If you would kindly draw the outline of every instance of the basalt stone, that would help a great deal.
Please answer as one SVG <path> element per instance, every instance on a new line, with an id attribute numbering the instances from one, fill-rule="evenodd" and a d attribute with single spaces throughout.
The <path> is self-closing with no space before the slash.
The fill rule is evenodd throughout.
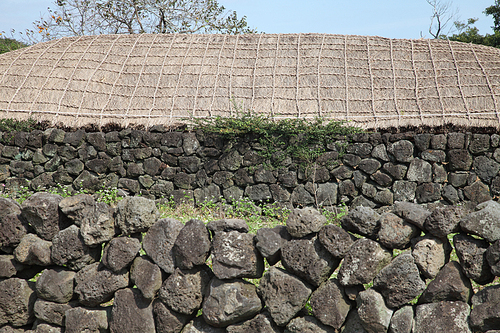
<path id="1" fill-rule="evenodd" d="M 219 232 L 214 235 L 212 246 L 212 253 L 213 273 L 220 279 L 245 278 L 261 278 L 264 267 L 263 259 L 254 244 L 254 234 L 242 233 L 235 231 L 229 232 Z"/>
<path id="2" fill-rule="evenodd" d="M 162 134 L 161 143 L 162 146 L 175 147 L 179 147 L 182 145 L 183 139 L 183 133 L 174 131 L 170 131 L 172 132 L 167 132 Z"/>
<path id="3" fill-rule="evenodd" d="M 132 283 L 136 285 L 141 292 L 143 297 L 151 300 L 155 297 L 157 292 L 162 285 L 162 274 L 160 269 L 157 265 L 153 263 L 146 256 L 136 257 L 133 263 L 130 270 L 130 278 Z"/>
<path id="4" fill-rule="evenodd" d="M 282 245 L 281 252 L 281 261 L 283 265 L 287 270 L 308 282 L 316 287 L 327 280 L 339 264 L 339 260 L 333 257 L 321 244 L 317 237 L 308 236 L 300 239 L 293 239 Z"/>
<path id="5" fill-rule="evenodd" d="M 194 189 L 194 196 L 196 205 L 200 206 L 204 203 L 212 202 L 213 203 L 218 202 L 220 197 L 221 197 L 220 193 L 220 189 L 217 185 L 213 184 L 211 184 L 206 187 Z"/>
<path id="6" fill-rule="evenodd" d="M 469 151 L 473 154 L 477 154 L 485 152 L 489 150 L 490 146 L 490 136 L 487 134 L 472 134 L 472 139 L 469 145 Z"/>
<path id="7" fill-rule="evenodd" d="M 258 292 L 275 323 L 279 326 L 284 326 L 303 308 L 312 292 L 312 288 L 293 275 L 279 268 L 271 267 L 262 277 L 258 288 Z"/>
<path id="8" fill-rule="evenodd" d="M 181 333 L 225 333 L 225 329 L 223 328 L 217 328 L 210 325 L 205 322 L 201 316 L 198 317 L 192 320 L 182 329 Z"/>
<path id="9" fill-rule="evenodd" d="M 292 188 L 298 185 L 297 180 L 297 172 L 295 171 L 287 171 L 285 172 L 279 172 L 278 177 L 278 181 L 284 186 L 290 188 Z"/>
<path id="10" fill-rule="evenodd" d="M 450 149 L 463 149 L 465 145 L 465 134 L 463 133 L 448 133 L 447 136 L 447 147 Z"/>
<path id="11" fill-rule="evenodd" d="M 489 245 L 487 242 L 481 239 L 476 239 L 471 236 L 463 234 L 456 234 L 453 238 L 454 244 L 458 258 L 466 276 L 481 285 L 487 284 L 493 281 L 494 277 L 491 272 L 489 265 L 486 259 L 486 251 Z"/>
<path id="12" fill-rule="evenodd" d="M 310 316 L 306 316 L 302 317 L 299 317 L 292 319 L 285 329 L 284 333 L 335 333 L 336 331 L 335 329 L 329 326 L 323 324 L 314 317 Z"/>
<path id="13" fill-rule="evenodd" d="M 447 184 L 449 185 L 445 185 L 442 190 L 442 195 L 445 200 L 454 205 L 458 203 L 460 199 L 458 193 L 457 189 L 451 185 Z"/>
<path id="14" fill-rule="evenodd" d="M 208 291 L 208 286 L 213 275 L 208 266 L 198 266 L 190 270 L 181 270 L 177 268 L 163 283 L 159 291 L 159 299 L 171 309 L 181 314 L 187 315 L 191 315 L 201 308 L 204 297 L 205 298 Z"/>
<path id="15" fill-rule="evenodd" d="M 21 215 L 35 230 L 38 235 L 42 238 L 49 241 L 58 233 L 63 222 L 59 215 L 59 203 L 62 199 L 62 196 L 41 192 L 34 194 L 23 202 Z"/>
<path id="16" fill-rule="evenodd" d="M 468 304 L 461 302 L 439 302 L 437 303 L 432 303 L 422 304 L 417 306 L 414 321 L 413 333 L 444 332 L 450 332 L 471 333 L 468 323 L 470 308 Z"/>
<path id="17" fill-rule="evenodd" d="M 207 228 L 203 222 L 195 219 L 190 219 L 180 231 L 173 245 L 173 253 L 176 266 L 182 269 L 190 269 L 195 266 L 204 264 L 209 256 L 211 244 L 210 241 L 210 236 Z"/>
<path id="18" fill-rule="evenodd" d="M 386 187 L 391 185 L 393 181 L 393 180 L 390 176 L 383 172 L 382 172 L 379 170 L 370 176 L 371 179 L 379 185 L 383 187 Z"/>
<path id="19" fill-rule="evenodd" d="M 168 181 L 163 180 L 159 180 L 150 188 L 150 192 L 158 198 L 165 197 L 170 197 L 170 195 L 174 189 L 174 187 L 173 183 Z"/>
<path id="20" fill-rule="evenodd" d="M 99 178 L 92 174 L 87 170 L 83 170 L 80 174 L 73 182 L 73 187 L 77 190 L 86 189 L 92 191 L 96 191 L 102 189 L 102 182 Z"/>
<path id="21" fill-rule="evenodd" d="M 379 144 L 373 148 L 371 155 L 374 158 L 376 158 L 386 162 L 389 161 L 389 158 L 387 154 L 386 146 L 383 144 Z"/>
<path id="22" fill-rule="evenodd" d="M 475 211 L 463 217 L 460 221 L 460 227 L 466 232 L 480 236 L 490 242 L 494 242 L 500 239 L 500 204 L 493 200 L 489 200 L 476 206 Z"/>
<path id="23" fill-rule="evenodd" d="M 374 237 L 377 233 L 380 226 L 379 222 L 380 216 L 376 211 L 371 208 L 367 207 L 359 206 L 354 209 L 349 211 L 340 221 L 343 229 L 347 231 L 353 232 L 365 236 L 370 237 Z"/>
<path id="24" fill-rule="evenodd" d="M 245 190 L 245 194 L 250 200 L 255 201 L 262 201 L 267 200 L 272 198 L 271 192 L 270 191 L 268 185 L 264 184 L 258 184 L 251 186 L 247 186 Z"/>
<path id="25" fill-rule="evenodd" d="M 219 165 L 221 169 L 221 170 L 234 171 L 238 170 L 240 167 L 242 163 L 242 156 L 235 150 L 233 150 L 229 152 L 222 155 L 219 160 Z"/>
<path id="26" fill-rule="evenodd" d="M 344 286 L 352 286 L 369 283 L 392 259 L 392 252 L 382 246 L 378 243 L 369 239 L 361 238 L 356 241 L 350 248 L 346 254 L 338 275 L 339 282 Z"/>
<path id="27" fill-rule="evenodd" d="M 446 238 L 440 239 L 436 238 L 429 234 L 412 239 L 412 254 L 418 267 L 423 275 L 427 278 L 434 278 L 443 266 L 448 262 L 452 249 L 450 244 Z"/>
<path id="28" fill-rule="evenodd" d="M 267 170 L 262 167 L 262 168 L 257 169 L 254 174 L 255 181 L 259 183 L 274 183 L 276 182 L 276 178 L 274 176 L 272 171 L 271 170 Z M 328 177 L 329 179 L 329 174 Z"/>
<path id="29" fill-rule="evenodd" d="M 320 230 L 318 236 L 319 241 L 328 252 L 334 257 L 338 259 L 342 259 L 345 255 L 356 239 L 355 237 L 347 232 L 343 229 L 335 225 L 324 225 Z"/>
<path id="30" fill-rule="evenodd" d="M 257 231 L 255 240 L 256 242 L 256 247 L 264 258 L 266 258 L 269 263 L 273 265 L 280 260 L 282 241 L 282 239 L 278 232 L 276 232 L 272 229 L 268 228 L 262 228 Z"/>
<path id="31" fill-rule="evenodd" d="M 410 181 L 414 181 L 419 183 L 426 182 L 432 182 L 432 168 L 431 164 L 421 159 L 416 158 L 411 161 L 406 177 Z"/>
<path id="32" fill-rule="evenodd" d="M 381 294 L 370 288 L 370 289 L 363 291 L 359 293 L 356 300 L 358 308 L 358 314 L 364 328 L 369 332 L 380 333 L 384 333 L 388 330 L 393 312 L 393 310 L 389 309 L 385 304 L 384 299 Z"/>
<path id="33" fill-rule="evenodd" d="M 175 312 L 170 309 L 163 303 L 158 299 L 153 300 L 153 312 L 155 323 L 156 333 L 179 333 L 186 324 L 190 319 L 190 316 L 185 315 Z"/>
<path id="34" fill-rule="evenodd" d="M 78 155 L 81 161 L 85 162 L 96 157 L 98 153 L 93 146 L 92 146 L 85 143 L 79 147 L 78 151 Z M 57 151 L 58 146 L 54 146 L 52 147 L 46 144 L 47 145 L 44 145 L 42 149 L 45 155 L 50 156 L 54 156 L 56 150 Z"/>
<path id="35" fill-rule="evenodd" d="M 413 325 L 414 313 L 412 306 L 403 306 L 403 307 L 395 311 L 392 316 L 389 328 L 389 333 L 411 333 Z"/>
<path id="36" fill-rule="evenodd" d="M 500 307 L 498 306 L 500 303 L 500 285 L 495 285 L 493 286 L 489 286 L 477 292 L 472 298 L 472 304 L 473 308 L 470 314 L 470 324 L 471 328 L 481 331 L 492 330 L 496 329 L 500 327 Z"/>
<path id="37" fill-rule="evenodd" d="M 226 188 L 230 187 L 234 185 L 234 183 L 232 179 L 234 175 L 232 172 L 226 171 L 218 171 L 216 172 L 215 172 L 212 178 L 213 182 L 218 185 L 220 185 L 224 188 Z"/>
<path id="38" fill-rule="evenodd" d="M 471 282 L 465 275 L 459 263 L 455 261 L 450 261 L 439 271 L 434 280 L 431 281 L 420 297 L 418 303 L 434 303 L 442 301 L 461 301 L 469 304 L 469 302 L 473 293 Z"/>
<path id="39" fill-rule="evenodd" d="M 93 264 L 85 267 L 76 274 L 75 277 L 76 286 L 74 291 L 78 298 L 80 303 L 86 306 L 94 307 L 99 305 L 112 299 L 116 291 L 129 286 L 129 272 L 125 269 L 116 273 L 115 273 L 98 263 Z"/>
<path id="40" fill-rule="evenodd" d="M 374 198 L 377 192 L 377 190 L 375 186 L 371 184 L 367 183 L 364 183 L 362 186 L 361 190 L 362 194 L 370 198 Z"/>
<path id="41" fill-rule="evenodd" d="M 358 156 L 354 154 L 344 154 L 346 155 L 342 156 L 342 162 L 346 165 L 353 167 L 354 167 L 358 166 L 361 161 L 361 157 Z"/>
<path id="42" fill-rule="evenodd" d="M 142 164 L 143 163 L 129 163 L 126 169 L 126 173 L 127 177 L 132 178 L 136 178 L 142 175 L 144 175 L 144 170 Z"/>
<path id="43" fill-rule="evenodd" d="M 48 241 L 44 240 L 40 238 L 34 234 L 26 234 L 21 240 L 19 244 L 15 249 L 13 253 L 16 261 L 22 264 L 31 265 L 47 266 L 52 264 L 51 255 L 52 243 Z"/>
<path id="44" fill-rule="evenodd" d="M 104 151 L 106 148 L 106 141 L 105 136 L 103 132 L 95 132 L 93 133 L 87 133 L 86 137 L 88 142 L 95 148 L 99 151 Z"/>
<path id="45" fill-rule="evenodd" d="M 450 171 L 464 170 L 465 171 L 470 170 L 472 163 L 473 162 L 472 157 L 467 150 L 463 149 L 453 149 L 448 151 L 448 158 L 449 164 L 448 166 Z"/>
<path id="46" fill-rule="evenodd" d="M 65 163 L 65 169 L 70 175 L 77 176 L 84 170 L 84 164 L 78 159 L 74 159 L 69 161 Z"/>
<path id="47" fill-rule="evenodd" d="M 36 289 L 38 297 L 42 298 L 48 301 L 59 303 L 67 303 L 73 298 L 75 272 L 70 271 L 60 268 L 54 269 L 45 269 L 36 282 Z"/>
<path id="48" fill-rule="evenodd" d="M 364 328 L 362 324 L 361 320 L 358 314 L 357 309 L 353 309 L 349 314 L 345 322 L 345 324 L 341 332 L 344 333 L 369 333 Z"/>
<path id="49" fill-rule="evenodd" d="M 493 242 L 488 248 L 486 252 L 486 258 L 491 269 L 492 274 L 496 276 L 500 276 L 500 240 L 496 240 L 498 241 Z"/>
<path id="50" fill-rule="evenodd" d="M 197 138 L 196 137 L 195 133 L 185 132 L 187 133 L 182 133 L 182 139 L 183 137 L 182 146 L 184 152 L 187 156 L 192 155 L 200 148 L 200 144 Z"/>
<path id="51" fill-rule="evenodd" d="M 374 280 L 373 288 L 378 291 L 383 295 L 388 307 L 393 308 L 397 308 L 408 303 L 421 293 L 425 289 L 426 285 L 424 281 L 420 278 L 420 274 L 418 268 L 412 255 L 408 253 L 402 253 L 395 258 L 377 274 Z"/>
<path id="52" fill-rule="evenodd" d="M 101 249 L 97 247 L 95 248 L 91 248 L 86 245 L 81 234 L 80 229 L 75 225 L 73 225 L 61 231 L 52 239 L 52 245 L 51 260 L 57 265 L 66 266 L 72 270 L 79 270 L 85 266 L 99 260 Z"/>
<path id="53" fill-rule="evenodd" d="M 15 275 L 20 271 L 26 267 L 15 260 L 13 255 L 0 255 L 0 278 L 9 278 Z"/>
<path id="54" fill-rule="evenodd" d="M 203 304 L 203 319 L 209 324 L 216 327 L 224 327 L 251 318 L 260 312 L 262 308 L 262 302 L 257 294 L 255 285 L 245 281 L 237 279 L 228 281 L 225 281 L 213 278 L 209 286 L 208 294 Z"/>
<path id="55" fill-rule="evenodd" d="M 410 141 L 406 140 L 401 140 L 395 142 L 387 147 L 388 152 L 399 162 L 410 162 L 413 158 L 413 153 L 414 149 L 413 145 Z"/>
<path id="56" fill-rule="evenodd" d="M 0 247 L 8 247 L 17 245 L 21 241 L 22 237 L 26 234 L 28 229 L 28 225 L 20 216 L 21 210 L 21 206 L 17 202 L 12 199 L 0 197 Z"/>
<path id="57" fill-rule="evenodd" d="M 136 289 L 128 289 L 117 290 L 115 294 L 111 317 L 109 323 L 110 333 L 134 332 L 151 333 L 156 333 L 151 300 L 144 298 L 140 291 Z"/>
<path id="58" fill-rule="evenodd" d="M 398 216 L 392 213 L 384 213 L 380 218 L 379 222 L 381 227 L 378 233 L 379 242 L 384 246 L 391 249 L 406 249 L 410 244 L 411 239 L 419 235 L 421 230 L 411 223 L 405 221 Z"/>
<path id="59" fill-rule="evenodd" d="M 56 154 L 54 157 L 47 162 L 45 163 L 44 168 L 46 172 L 53 172 L 57 170 L 59 166 L 63 163 L 63 161 L 60 156 Z"/>
<path id="60" fill-rule="evenodd" d="M 460 229 L 459 223 L 461 218 L 464 214 L 464 210 L 458 206 L 447 206 L 445 207 L 439 207 L 433 210 L 431 214 L 427 217 L 424 224 L 425 230 L 429 231 L 432 234 L 439 238 L 444 238 L 449 234 L 458 232 Z"/>
<path id="61" fill-rule="evenodd" d="M 52 302 L 39 298 L 35 301 L 34 308 L 34 313 L 36 318 L 44 322 L 60 326 L 65 326 L 65 312 L 73 308 L 77 305 L 75 302 L 63 304 Z"/>
<path id="62" fill-rule="evenodd" d="M 286 224 L 287 230 L 292 237 L 300 238 L 313 233 L 317 233 L 326 223 L 326 218 L 319 212 L 313 208 L 307 207 L 302 209 L 294 209 L 287 219 Z"/>
<path id="63" fill-rule="evenodd" d="M 427 218 L 431 213 L 430 211 L 420 205 L 414 203 L 408 202 L 396 202 L 394 205 L 394 213 L 403 218 L 407 221 L 419 227 L 420 229 L 425 230 L 424 225 Z"/>
<path id="64" fill-rule="evenodd" d="M 338 201 L 337 198 L 338 189 L 338 185 L 335 183 L 324 183 L 322 184 L 318 184 L 317 190 L 316 193 L 316 198 L 319 206 L 329 206 L 336 205 Z M 272 188 L 273 185 L 269 186 Z M 287 200 L 281 200 L 284 201 L 289 201 Z"/>
<path id="65" fill-rule="evenodd" d="M 415 198 L 415 194 L 417 186 L 416 182 L 412 182 L 399 180 L 395 181 L 392 188 L 393 192 L 394 200 L 397 201 L 412 202 Z"/>
<path id="66" fill-rule="evenodd" d="M 372 209 L 376 207 L 377 205 L 376 203 L 372 201 L 361 195 L 353 199 L 349 207 L 352 209 L 353 209 L 359 206 L 367 207 Z"/>
<path id="67" fill-rule="evenodd" d="M 373 148 L 371 144 L 367 143 L 355 143 L 348 145 L 346 149 L 347 153 L 354 154 L 359 156 L 362 158 L 366 158 L 370 155 Z"/>
<path id="68" fill-rule="evenodd" d="M 431 139 L 433 135 L 428 133 L 423 133 L 421 134 L 416 134 L 414 137 L 415 146 L 418 150 L 422 151 L 427 150 L 430 146 Z"/>
<path id="69" fill-rule="evenodd" d="M 87 220 L 91 220 L 95 218 L 95 211 L 96 203 L 94 198 L 90 195 L 84 193 L 73 196 L 67 197 L 63 199 L 59 202 L 59 207 L 64 214 L 77 226 L 81 226 L 83 222 Z"/>
<path id="70" fill-rule="evenodd" d="M 156 223 L 160 214 L 159 213 L 154 201 L 141 197 L 126 197 L 118 203 L 116 218 L 116 223 L 123 235 L 127 235 L 148 230 L 152 225 Z"/>
<path id="71" fill-rule="evenodd" d="M 493 160 L 485 156 L 479 156 L 474 159 L 473 166 L 475 172 L 480 179 L 487 184 L 491 183 L 491 180 L 497 175 L 500 168 L 500 164 Z"/>
<path id="72" fill-rule="evenodd" d="M 34 318 L 34 314 L 33 309 L 36 298 L 35 288 L 35 284 L 18 278 L 11 278 L 0 281 L 0 325 L 8 324 L 17 327 L 23 326 L 33 322 Z"/>
<path id="73" fill-rule="evenodd" d="M 116 238 L 113 238 L 104 248 L 101 261 L 103 265 L 110 269 L 113 272 L 117 273 L 130 265 L 139 252 L 141 245 L 139 240 L 135 238 L 129 237 L 120 237 Z"/>
<path id="74" fill-rule="evenodd" d="M 94 246 L 110 240 L 112 239 L 115 234 L 115 222 L 113 216 L 113 211 L 106 203 L 100 202 L 96 203 L 95 211 L 92 219 L 87 219 L 83 220 L 81 227 L 81 232 L 84 242 L 88 246 Z"/>
<path id="75" fill-rule="evenodd" d="M 313 293 L 310 300 L 312 311 L 315 317 L 324 324 L 332 327 L 338 329 L 342 326 L 351 308 L 351 304 L 345 293 L 344 289 L 336 279 L 331 279 L 320 285 Z"/>
<path id="76" fill-rule="evenodd" d="M 232 231 L 236 231 L 240 232 L 245 233 L 249 231 L 249 229 L 248 225 L 245 220 L 241 219 L 222 219 L 220 220 L 212 221 L 207 224 L 207 228 L 211 231 L 215 233 L 216 232 L 222 231 L 227 232 Z"/>
<path id="77" fill-rule="evenodd" d="M 244 322 L 228 326 L 226 329 L 226 333 L 245 333 L 249 332 L 256 333 L 279 333 L 281 332 L 268 313 L 264 311 L 264 313 L 259 314 L 253 318 Z"/>
<path id="78" fill-rule="evenodd" d="M 437 162 L 442 163 L 446 161 L 446 155 L 445 151 L 441 150 L 427 150 L 421 152 L 421 158 L 424 160 L 431 162 Z"/>
<path id="79" fill-rule="evenodd" d="M 85 138 L 85 131 L 82 129 L 80 129 L 74 132 L 67 132 L 65 133 L 63 143 L 69 144 L 72 146 L 76 147 L 80 146 L 83 142 Z"/>
<path id="80" fill-rule="evenodd" d="M 417 186 L 416 191 L 416 199 L 418 203 L 422 203 L 433 202 L 441 199 L 441 192 L 442 186 L 441 184 L 433 183 L 424 183 L 422 184 Z"/>
<path id="81" fill-rule="evenodd" d="M 196 173 L 199 169 L 201 165 L 201 161 L 198 157 L 194 156 L 180 156 L 178 162 L 179 160 L 179 167 L 185 172 L 192 173 Z"/>
<path id="82" fill-rule="evenodd" d="M 480 181 L 476 181 L 472 185 L 464 187 L 464 194 L 466 198 L 476 204 L 491 200 L 491 197 L 490 192 L 488 186 L 483 183 Z"/>

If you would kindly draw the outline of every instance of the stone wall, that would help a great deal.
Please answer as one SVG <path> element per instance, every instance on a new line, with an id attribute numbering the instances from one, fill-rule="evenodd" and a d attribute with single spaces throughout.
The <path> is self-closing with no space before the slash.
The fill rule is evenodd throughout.
<path id="1" fill-rule="evenodd" d="M 437 330 L 445 332 L 497 332 L 500 324 L 500 286 L 494 276 L 500 276 L 500 204 L 492 200 L 481 203 L 471 214 L 462 206 L 436 206 L 402 202 L 377 210 L 362 206 L 352 209 L 337 225 L 325 225 L 326 218 L 313 208 L 294 209 L 283 225 L 260 229 L 252 235 L 245 220 L 229 219 L 208 222 L 191 220 L 184 224 L 174 219 L 161 219 L 154 201 L 143 197 L 125 197 L 114 209 L 86 194 L 66 198 L 40 191 L 24 201 L 21 206 L 11 199 L 0 198 L 0 312 L 0 332 L 95 332 L 132 333 L 177 332 L 263 333 L 342 332 L 346 333 L 385 332 L 427 333 Z"/>
<path id="2" fill-rule="evenodd" d="M 218 201 L 222 198 L 229 201 L 245 197 L 255 201 L 283 203 L 288 206 L 332 206 L 344 202 L 350 206 L 381 207 L 399 201 L 423 203 L 443 200 L 452 204 L 466 200 L 479 203 L 500 194 L 500 160 L 499 135 L 461 133 L 435 134 L 417 134 L 410 132 L 395 134 L 386 133 L 360 134 L 337 139 L 323 147 L 325 153 L 314 161 L 302 161 L 283 155 L 283 150 L 276 150 L 268 160 L 263 155 L 265 148 L 253 137 L 244 138 L 236 142 L 229 142 L 201 132 L 172 132 L 159 125 L 147 131 L 128 129 L 118 131 L 86 133 L 83 129 L 71 132 L 55 129 L 30 132 L 2 133 L 0 143 L 0 182 L 5 184 L 5 191 L 18 191 L 20 186 L 29 186 L 33 191 L 60 185 L 75 190 L 84 188 L 92 191 L 112 187 L 122 188 L 131 195 L 138 194 L 153 199 L 173 197 L 177 203 L 187 196 L 198 204 L 206 200 Z M 286 141 L 283 146 L 295 144 Z"/>

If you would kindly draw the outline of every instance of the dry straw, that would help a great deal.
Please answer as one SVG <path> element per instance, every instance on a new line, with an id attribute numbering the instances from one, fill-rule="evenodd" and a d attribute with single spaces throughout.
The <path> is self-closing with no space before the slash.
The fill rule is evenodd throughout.
<path id="1" fill-rule="evenodd" d="M 0 117 L 24 119 L 29 117 L 72 126 L 89 124 L 104 125 L 111 122 L 121 124 L 167 125 L 191 118 L 235 115 L 231 99 L 243 108 L 280 118 L 285 117 L 313 118 L 318 116 L 339 120 L 351 120 L 352 124 L 367 128 L 379 128 L 392 126 L 453 124 L 500 127 L 499 101 L 500 83 L 500 50 L 484 46 L 439 40 L 408 40 L 373 37 L 319 34 L 191 35 L 169 34 L 163 35 L 142 34 L 138 35 L 107 35 L 64 38 L 0 55 Z"/>

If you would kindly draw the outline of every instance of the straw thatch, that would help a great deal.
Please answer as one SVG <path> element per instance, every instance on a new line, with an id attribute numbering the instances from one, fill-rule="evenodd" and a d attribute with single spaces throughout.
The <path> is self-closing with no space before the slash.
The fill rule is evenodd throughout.
<path id="1" fill-rule="evenodd" d="M 145 125 L 168 124 L 192 117 L 229 116 L 235 113 L 231 98 L 242 108 L 279 117 L 323 117 L 349 120 L 365 128 L 414 125 L 440 125 L 446 123 L 465 125 L 500 127 L 499 105 L 500 97 L 500 50 L 484 46 L 439 40 L 406 40 L 371 37 L 319 34 L 296 34 L 214 35 L 142 34 L 138 35 L 109 35 L 63 38 L 0 55 L 0 118 L 33 118 L 77 127 L 90 123 L 98 125 L 114 122 L 125 126 L 132 123 Z"/>

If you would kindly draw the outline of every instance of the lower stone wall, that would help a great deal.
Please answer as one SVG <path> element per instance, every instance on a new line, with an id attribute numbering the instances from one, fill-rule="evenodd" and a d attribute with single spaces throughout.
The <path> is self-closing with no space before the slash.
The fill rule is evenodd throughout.
<path id="1" fill-rule="evenodd" d="M 286 148 L 301 141 L 300 136 L 270 148 L 263 146 L 256 137 L 248 136 L 231 142 L 203 132 L 174 132 L 159 125 L 145 131 L 127 128 L 119 131 L 86 133 L 83 129 L 71 132 L 53 128 L 43 131 L 0 133 L 0 182 L 4 191 L 11 193 L 19 192 L 22 186 L 37 191 L 59 186 L 70 192 L 84 189 L 91 192 L 107 188 L 120 188 L 132 195 L 141 195 L 150 199 L 173 198 L 177 203 L 188 198 L 199 204 L 208 200 L 229 202 L 245 198 L 257 202 L 272 202 L 289 207 L 306 206 L 333 206 L 344 203 L 352 207 L 362 205 L 374 208 L 390 205 L 397 201 L 424 203 L 442 201 L 453 204 L 465 201 L 481 202 L 496 197 L 500 192 L 500 136 L 496 134 L 449 133 L 445 134 L 385 133 L 361 133 L 333 139 L 329 142 L 313 144 L 309 150 L 322 151 L 316 159 L 303 159 L 287 155 Z"/>
<path id="2" fill-rule="evenodd" d="M 0 322 L 0 332 L 141 332 L 145 333 L 164 332 L 242 332 L 403 332 L 426 333 L 438 330 L 445 332 L 498 332 L 500 289 L 496 276 L 500 276 L 500 203 L 487 200 L 470 213 L 464 206 L 420 205 L 403 201 L 377 210 L 361 206 L 354 208 L 336 225 L 325 225 L 326 219 L 314 208 L 294 209 L 283 225 L 260 229 L 254 234 L 248 233 L 249 227 L 244 220 L 227 219 L 208 222 L 191 220 L 184 224 L 174 219 L 162 219 L 153 201 L 143 197 L 125 197 L 114 209 L 86 194 L 63 198 L 57 195 L 39 192 L 25 200 L 21 206 L 11 199 L 0 198 Z"/>

